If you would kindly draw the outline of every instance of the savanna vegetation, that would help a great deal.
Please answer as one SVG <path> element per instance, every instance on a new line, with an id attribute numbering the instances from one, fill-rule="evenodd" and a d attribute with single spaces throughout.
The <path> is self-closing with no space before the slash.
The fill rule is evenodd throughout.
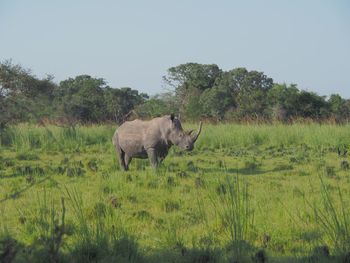
<path id="1" fill-rule="evenodd" d="M 52 126 L 42 127 L 30 124 L 22 124 L 9 127 L 1 133 L 0 151 L 0 258 L 3 262 L 348 262 L 350 249 L 349 214 L 350 165 L 347 151 L 350 144 L 349 125 L 339 126 L 321 124 L 265 125 L 248 125 L 236 124 L 214 125 L 206 124 L 193 152 L 183 153 L 174 147 L 161 168 L 155 171 L 150 167 L 147 160 L 133 160 L 129 172 L 120 172 L 111 140 L 115 127 L 111 125 L 63 127 Z M 185 128 L 196 127 L 190 124 L 184 124 Z"/>
<path id="2" fill-rule="evenodd" d="M 301 90 L 294 84 L 275 83 L 271 77 L 267 76 L 262 72 L 240 68 L 224 71 L 214 64 L 208 64 L 188 63 L 169 68 L 163 78 L 165 87 L 168 92 L 150 96 L 127 87 L 118 88 L 110 87 L 104 79 L 82 74 L 57 83 L 53 82 L 53 76 L 49 75 L 43 79 L 39 79 L 28 70 L 9 61 L 5 61 L 0 64 L 0 126 L 4 127 L 7 123 L 30 122 L 63 123 L 72 125 L 79 123 L 97 123 L 114 122 L 121 123 L 132 116 L 142 118 L 150 118 L 171 113 L 180 114 L 183 120 L 193 121 L 199 118 L 217 122 L 223 121 L 248 122 L 266 122 L 277 121 L 287 123 L 303 120 L 310 120 L 319 122 L 330 121 L 334 123 L 343 123 L 348 121 L 350 114 L 350 100 L 342 98 L 339 94 L 332 94 L 328 97 L 319 95 L 314 92 Z"/>
<path id="3" fill-rule="evenodd" d="M 127 87 L 111 88 L 104 79 L 81 75 L 56 83 L 51 75 L 41 80 L 20 65 L 5 61 L 0 64 L 0 262 L 350 262 L 350 216 L 349 211 L 350 167 L 348 153 L 350 142 L 349 131 L 350 101 L 336 94 L 321 96 L 313 92 L 298 89 L 297 85 L 276 83 L 262 72 L 240 68 L 224 71 L 216 65 L 189 63 L 169 68 L 163 79 L 169 92 L 150 96 Z M 194 151 L 185 153 L 174 147 L 159 169 L 153 170 L 146 160 L 134 159 L 128 172 L 121 172 L 111 140 L 116 125 L 136 116 L 145 119 L 170 113 L 180 114 L 186 128 L 195 128 L 199 119 L 204 121 L 203 131 L 196 143 Z"/>

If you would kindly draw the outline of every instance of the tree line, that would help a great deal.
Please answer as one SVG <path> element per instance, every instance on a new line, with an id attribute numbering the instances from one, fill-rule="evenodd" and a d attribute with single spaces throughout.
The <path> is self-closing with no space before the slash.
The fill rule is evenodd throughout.
<path id="1" fill-rule="evenodd" d="M 224 71 L 215 64 L 208 64 L 188 63 L 169 68 L 163 80 L 168 91 L 151 97 L 128 87 L 112 88 L 101 78 L 95 78 L 88 75 L 81 75 L 56 83 L 50 75 L 41 79 L 32 74 L 30 70 L 25 69 L 20 65 L 16 65 L 9 61 L 0 62 L 0 127 L 4 127 L 7 123 L 26 122 L 34 122 L 46 120 L 73 123 L 84 123 L 123 122 L 132 114 L 142 118 L 150 118 L 171 113 L 179 114 L 186 120 L 206 119 L 216 121 L 244 121 L 249 120 L 290 122 L 299 119 L 309 119 L 317 121 L 333 120 L 337 122 L 345 122 L 349 120 L 350 114 L 350 100 L 342 98 L 339 94 L 332 94 L 328 97 L 321 96 L 316 93 L 299 89 L 296 84 L 286 84 L 276 83 L 262 72 L 240 68 Z"/>

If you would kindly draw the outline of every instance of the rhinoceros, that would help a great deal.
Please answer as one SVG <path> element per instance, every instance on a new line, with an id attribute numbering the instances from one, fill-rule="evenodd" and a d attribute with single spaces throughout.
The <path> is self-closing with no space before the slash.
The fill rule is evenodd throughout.
<path id="1" fill-rule="evenodd" d="M 156 167 L 163 161 L 172 145 L 176 145 L 184 150 L 190 151 L 194 149 L 194 144 L 201 132 L 202 127 L 202 123 L 200 122 L 198 131 L 194 134 L 193 131 L 185 132 L 182 128 L 180 120 L 172 114 L 145 121 L 137 119 L 132 121 L 127 121 L 117 128 L 113 136 L 112 141 L 115 147 L 118 156 L 121 169 L 127 171 L 132 158 L 139 158 L 144 159 L 148 158 L 152 166 Z"/>

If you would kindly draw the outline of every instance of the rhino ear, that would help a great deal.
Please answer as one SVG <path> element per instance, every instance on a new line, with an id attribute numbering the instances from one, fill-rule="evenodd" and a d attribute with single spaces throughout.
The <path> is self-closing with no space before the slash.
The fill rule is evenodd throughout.
<path id="1" fill-rule="evenodd" d="M 170 116 L 171 121 L 174 121 L 175 117 L 176 116 L 172 113 Z"/>

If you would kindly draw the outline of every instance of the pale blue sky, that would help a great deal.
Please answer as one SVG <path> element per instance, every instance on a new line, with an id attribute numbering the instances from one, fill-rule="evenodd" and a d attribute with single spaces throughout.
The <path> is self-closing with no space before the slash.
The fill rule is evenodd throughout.
<path id="1" fill-rule="evenodd" d="M 315 91 L 322 95 L 338 93 L 350 99 L 350 0 L 294 0 L 202 1 L 181 0 L 175 1 L 158 0 L 132 1 L 94 1 L 84 0 L 36 1 L 0 0 L 0 60 L 12 58 L 13 62 L 19 63 L 33 71 L 37 76 L 42 77 L 47 73 L 55 75 L 55 82 L 81 74 L 88 74 L 106 79 L 109 85 L 115 87 L 128 86 L 150 94 L 164 91 L 161 78 L 169 67 L 188 62 L 215 63 L 224 70 L 239 67 L 262 71 L 277 82 L 297 83 L 300 88 Z"/>

